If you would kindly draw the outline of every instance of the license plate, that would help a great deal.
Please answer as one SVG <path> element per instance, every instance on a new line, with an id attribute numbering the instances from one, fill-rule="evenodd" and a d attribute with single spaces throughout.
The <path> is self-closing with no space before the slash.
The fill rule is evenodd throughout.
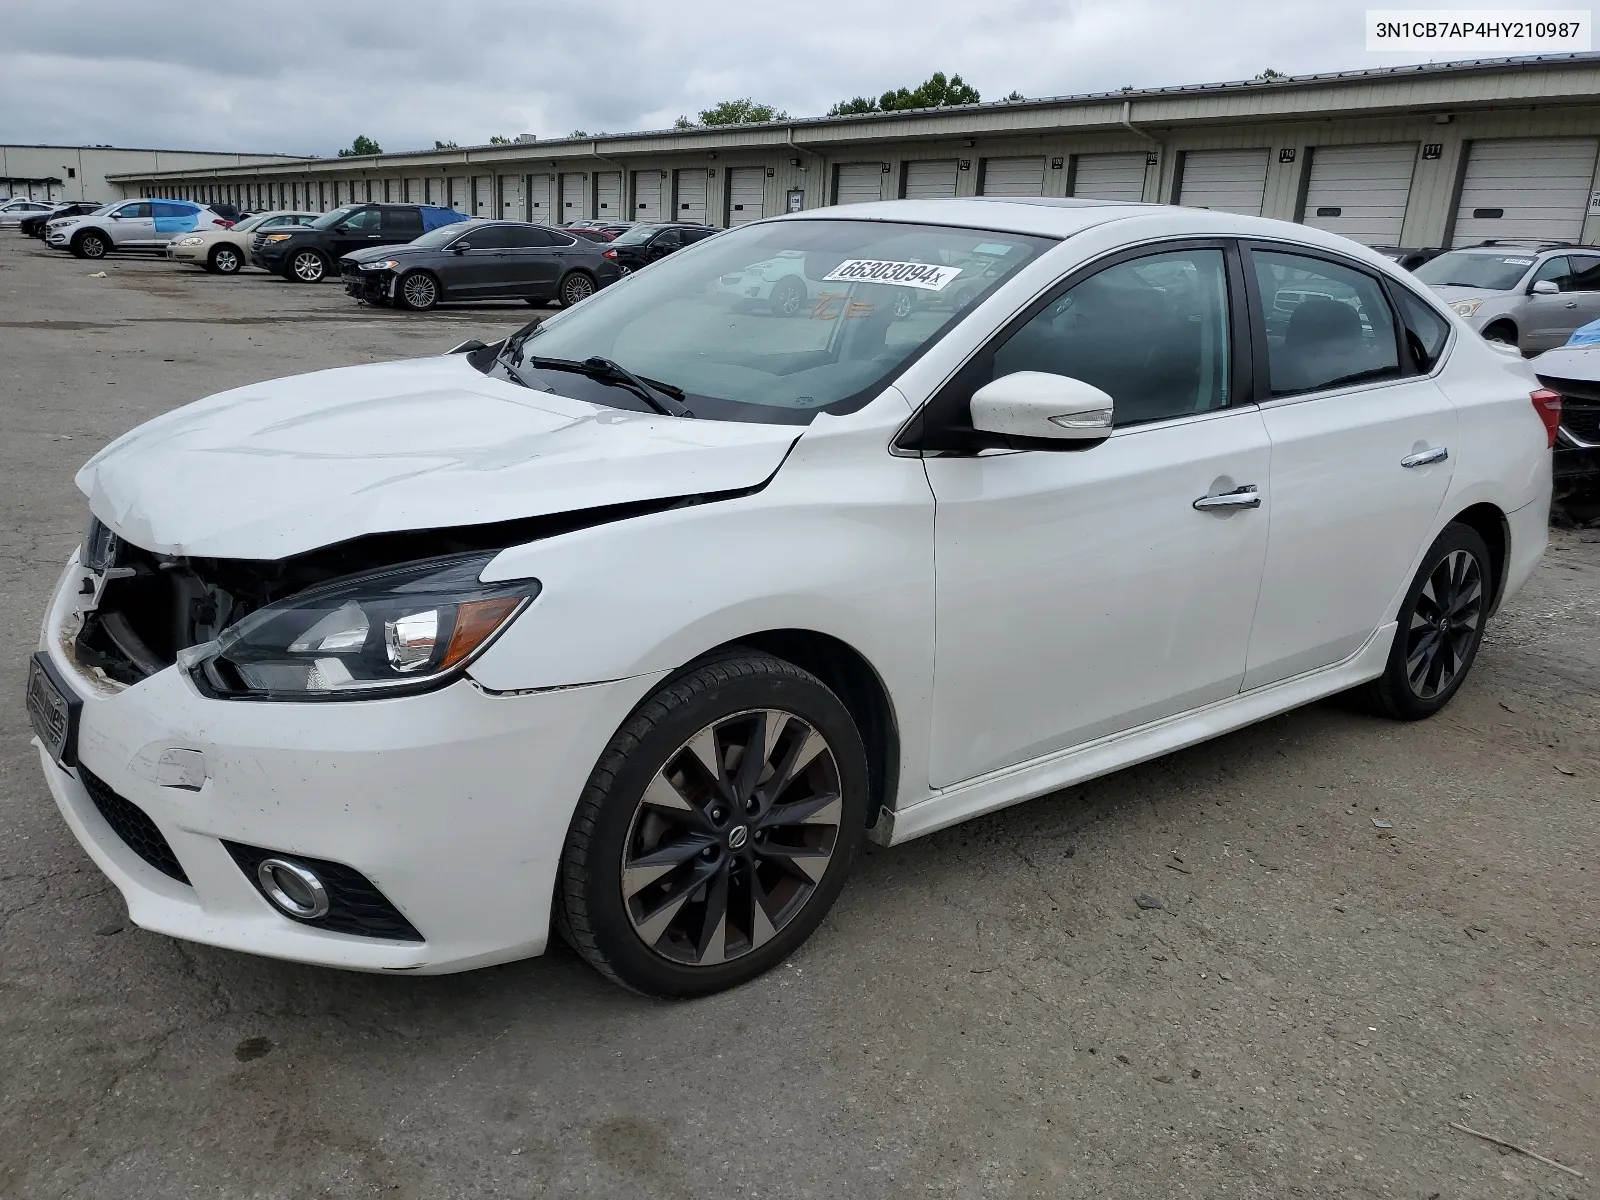
<path id="1" fill-rule="evenodd" d="M 75 764 L 77 726 L 82 702 L 69 693 L 56 679 L 42 652 L 35 654 L 30 661 L 26 694 L 26 704 L 33 729 L 54 760 L 65 767 Z"/>

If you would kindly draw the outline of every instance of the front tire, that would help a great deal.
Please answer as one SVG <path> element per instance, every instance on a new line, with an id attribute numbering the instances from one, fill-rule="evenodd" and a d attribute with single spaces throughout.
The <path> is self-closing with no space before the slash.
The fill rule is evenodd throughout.
<path id="1" fill-rule="evenodd" d="M 109 245 L 103 234 L 94 231 L 78 234 L 73 240 L 70 247 L 72 253 L 77 257 L 95 260 L 104 258 L 109 249 Z"/>
<path id="2" fill-rule="evenodd" d="M 321 283 L 327 274 L 328 264 L 326 259 L 319 251 L 307 249 L 298 251 L 291 256 L 285 276 L 293 281 L 308 284 Z"/>
<path id="3" fill-rule="evenodd" d="M 1469 526 L 1453 523 L 1447 526 L 1429 549 L 1401 607 L 1395 637 L 1383 675 L 1366 686 L 1365 697 L 1374 711 L 1397 720 L 1421 720 L 1439 712 L 1460 688 L 1472 666 L 1482 640 L 1493 589 L 1492 560 L 1483 538 Z"/>
<path id="4" fill-rule="evenodd" d="M 769 304 L 775 314 L 789 316 L 799 313 L 804 307 L 809 297 L 808 290 L 805 284 L 791 276 L 779 282 L 774 288 L 770 296 Z"/>
<path id="5" fill-rule="evenodd" d="M 1517 327 L 1509 322 L 1501 321 L 1493 323 L 1485 329 L 1482 335 L 1485 340 L 1515 348 L 1519 347 Z"/>
<path id="6" fill-rule="evenodd" d="M 238 274 L 243 265 L 242 256 L 236 248 L 230 245 L 223 244 L 214 248 L 209 257 L 208 266 L 213 273 L 228 275 Z"/>
<path id="7" fill-rule="evenodd" d="M 753 650 L 738 649 L 687 671 L 658 690 L 635 710 L 602 754 L 582 794 L 565 844 L 558 878 L 556 925 L 584 958 L 612 981 L 648 995 L 681 997 L 707 994 L 742 984 L 780 963 L 812 934 L 838 896 L 863 833 L 868 805 L 868 775 L 862 738 L 844 705 L 818 678 L 788 662 Z"/>
<path id="8" fill-rule="evenodd" d="M 414 270 L 401 276 L 396 286 L 395 297 L 400 306 L 412 311 L 426 311 L 436 307 L 439 300 L 439 283 L 428 271 Z"/>

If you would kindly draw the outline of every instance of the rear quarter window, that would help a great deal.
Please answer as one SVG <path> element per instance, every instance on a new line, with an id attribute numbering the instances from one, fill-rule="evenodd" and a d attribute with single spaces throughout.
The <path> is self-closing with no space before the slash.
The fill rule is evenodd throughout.
<path id="1" fill-rule="evenodd" d="M 1417 369 L 1424 374 L 1431 371 L 1438 361 L 1449 339 L 1450 325 L 1443 316 L 1404 287 L 1394 286 L 1393 293 L 1406 331 L 1406 340 Z"/>

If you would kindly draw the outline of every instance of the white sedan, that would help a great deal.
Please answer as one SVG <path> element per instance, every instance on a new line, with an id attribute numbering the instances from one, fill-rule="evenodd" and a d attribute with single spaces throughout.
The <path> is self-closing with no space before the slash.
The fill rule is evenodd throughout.
<path id="1" fill-rule="evenodd" d="M 27 692 L 45 776 L 65 820 L 144 927 L 182 938 L 328 966 L 401 973 L 448 972 L 540 954 L 553 926 L 610 979 L 649 994 L 691 995 L 733 986 L 775 965 L 812 934 L 839 893 L 863 837 L 893 845 L 1352 688 L 1394 719 L 1430 717 L 1464 684 L 1490 617 L 1527 580 L 1545 546 L 1557 399 L 1382 257 L 1305 226 L 1180 208 L 1058 200 L 937 200 L 825 209 L 731 229 L 498 343 L 436 357 L 276 379 L 182 406 L 109 444 L 77 476 L 94 518 L 52 598 Z M 759 263 L 799 256 L 839 300 L 798 317 L 730 312 L 716 281 Z M 980 282 L 959 306 L 947 300 L 981 260 Z M 904 289 L 930 301 L 898 312 Z"/>

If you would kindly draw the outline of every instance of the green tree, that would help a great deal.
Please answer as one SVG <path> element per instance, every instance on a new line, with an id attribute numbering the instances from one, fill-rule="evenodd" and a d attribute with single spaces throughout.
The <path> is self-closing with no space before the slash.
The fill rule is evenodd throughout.
<path id="1" fill-rule="evenodd" d="M 1256 75 L 1256 80 L 1266 82 L 1272 82 L 1287 79 L 1288 75 L 1269 68 Z"/>
<path id="2" fill-rule="evenodd" d="M 770 105 L 753 101 L 750 97 L 723 101 L 712 107 L 700 112 L 698 121 L 694 121 L 686 116 L 680 116 L 673 126 L 678 129 L 687 129 L 702 126 L 723 126 L 766 123 L 788 120 L 788 114 Z"/>
<path id="3" fill-rule="evenodd" d="M 587 132 L 581 129 L 575 129 L 567 136 L 570 138 L 584 138 L 590 136 Z"/>
<path id="4" fill-rule="evenodd" d="M 1027 98 L 1019 91 L 1014 90 L 1002 99 L 1006 102 L 1016 102 L 1025 100 Z"/>
<path id="5" fill-rule="evenodd" d="M 513 139 L 509 137 L 500 135 L 492 135 L 489 139 L 489 145 L 509 145 L 513 144 Z"/>
<path id="6" fill-rule="evenodd" d="M 375 141 L 363 135 L 358 135 L 354 140 L 351 147 L 347 149 L 341 149 L 338 153 L 338 157 L 352 157 L 382 154 L 381 146 Z"/>
<path id="7" fill-rule="evenodd" d="M 964 82 L 959 74 L 947 76 L 942 72 L 936 72 L 915 89 L 900 88 L 882 93 L 876 101 L 866 97 L 857 97 L 833 105 L 827 113 L 831 116 L 945 107 L 978 103 L 981 98 L 977 90 Z M 1020 93 L 1014 93 L 1006 99 L 1022 99 Z"/>
<path id="8" fill-rule="evenodd" d="M 435 150 L 452 150 L 459 149 L 458 144 L 454 141 L 445 141 L 435 140 Z"/>

